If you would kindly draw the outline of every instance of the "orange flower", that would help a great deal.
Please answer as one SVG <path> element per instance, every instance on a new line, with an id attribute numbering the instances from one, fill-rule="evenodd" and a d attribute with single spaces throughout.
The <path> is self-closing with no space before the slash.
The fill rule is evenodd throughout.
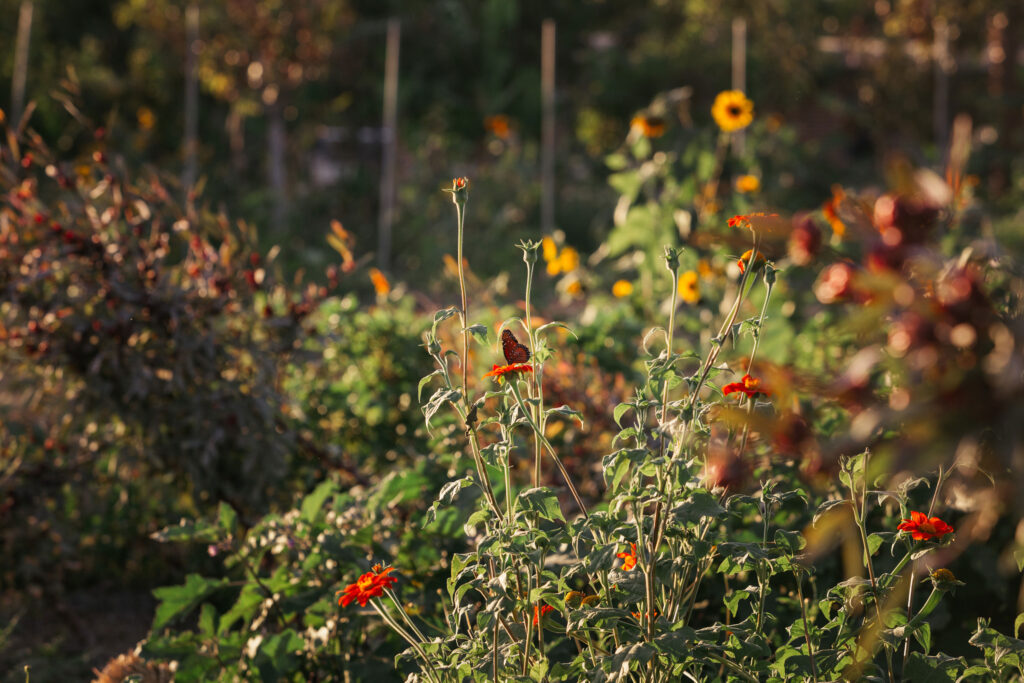
<path id="1" fill-rule="evenodd" d="M 751 257 L 753 250 L 751 249 L 744 252 L 737 262 L 739 268 L 741 273 L 745 273 L 745 268 Z M 765 263 L 765 259 L 762 253 L 758 251 L 753 264 L 754 270 Z"/>
<path id="2" fill-rule="evenodd" d="M 377 268 L 370 268 L 369 275 L 374 288 L 378 296 L 385 296 L 390 292 L 391 286 L 386 276 Z"/>
<path id="3" fill-rule="evenodd" d="M 722 91 L 716 96 L 711 112 L 714 119 L 722 131 L 729 133 L 746 128 L 754 119 L 754 105 L 745 95 L 742 91 L 736 90 Z"/>
<path id="4" fill-rule="evenodd" d="M 747 174 L 739 177 L 736 181 L 736 188 L 739 193 L 751 193 L 759 191 L 761 185 L 758 176 Z"/>
<path id="5" fill-rule="evenodd" d="M 938 517 L 928 518 L 926 514 L 918 511 L 911 511 L 911 518 L 902 520 L 897 530 L 909 532 L 914 540 L 928 540 L 939 539 L 943 536 L 954 531 L 952 527 Z"/>
<path id="6" fill-rule="evenodd" d="M 635 568 L 637 560 L 635 543 L 630 543 L 631 549 L 629 552 L 621 552 L 617 554 L 617 557 L 623 559 L 622 571 L 630 571 Z"/>
<path id="7" fill-rule="evenodd" d="M 497 137 L 501 139 L 507 139 L 510 135 L 511 129 L 509 117 L 501 114 L 485 117 L 484 124 L 485 128 Z"/>
<path id="8" fill-rule="evenodd" d="M 833 196 L 824 203 L 822 210 L 824 215 L 836 235 L 841 238 L 845 235 L 846 227 L 845 223 L 838 217 L 838 207 L 842 203 L 846 196 L 841 186 L 833 184 L 832 189 Z"/>
<path id="9" fill-rule="evenodd" d="M 492 370 L 484 375 L 484 377 L 494 377 L 500 383 L 504 380 L 504 375 L 509 374 L 514 375 L 533 371 L 532 365 L 526 363 L 515 363 L 504 365 L 494 365 Z"/>
<path id="10" fill-rule="evenodd" d="M 642 620 L 642 617 L 646 617 L 648 613 L 642 613 L 638 611 L 636 612 L 631 612 L 631 615 L 639 621 Z M 660 612 L 655 610 L 653 615 L 655 619 L 659 616 Z"/>
<path id="11" fill-rule="evenodd" d="M 662 136 L 665 131 L 665 123 L 663 119 L 657 117 L 642 115 L 636 115 L 631 122 L 631 129 L 639 131 L 644 137 L 651 138 L 656 138 Z"/>
<path id="12" fill-rule="evenodd" d="M 617 280 L 612 287 L 612 294 L 617 298 L 621 298 L 629 296 L 632 294 L 634 288 L 631 282 L 624 280 Z"/>
<path id="13" fill-rule="evenodd" d="M 760 386 L 761 380 L 750 376 L 749 374 L 745 374 L 741 379 L 741 381 L 728 384 L 723 387 L 723 394 L 727 396 L 732 393 L 736 392 L 740 392 L 751 398 L 756 397 L 758 394 L 769 395 L 768 391 Z"/>
<path id="14" fill-rule="evenodd" d="M 546 614 L 554 609 L 554 607 L 547 605 L 540 606 L 535 606 L 533 620 L 533 625 L 538 626 L 541 618 Z"/>
<path id="15" fill-rule="evenodd" d="M 383 595 L 384 589 L 389 588 L 397 582 L 397 578 L 387 575 L 395 568 L 389 567 L 381 572 L 382 566 L 378 563 L 370 571 L 363 574 L 356 582 L 349 585 L 341 591 L 336 592 L 342 594 L 339 600 L 339 605 L 346 607 L 353 601 L 358 601 L 361 606 L 365 606 L 369 599 Z"/>

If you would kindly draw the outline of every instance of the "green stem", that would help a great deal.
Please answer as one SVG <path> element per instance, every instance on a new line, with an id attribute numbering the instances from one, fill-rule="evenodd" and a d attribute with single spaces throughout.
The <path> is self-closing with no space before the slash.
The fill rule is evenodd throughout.
<path id="1" fill-rule="evenodd" d="M 531 358 L 534 356 L 537 344 L 534 330 L 532 325 L 531 306 L 533 273 L 535 264 L 527 260 L 527 277 L 525 295 L 525 309 L 527 332 L 529 338 Z M 534 358 L 534 372 L 530 383 L 534 396 L 538 399 L 538 404 L 535 408 L 534 420 L 543 427 L 543 399 L 542 386 L 540 374 L 542 369 Z M 535 432 L 534 437 L 534 451 L 533 488 L 539 487 L 541 480 L 541 464 L 543 452 L 539 436 Z"/>
<path id="2" fill-rule="evenodd" d="M 589 518 L 589 514 L 568 473 L 553 447 L 547 439 L 541 432 L 531 414 L 527 409 L 521 397 L 518 387 L 514 378 L 509 381 L 509 385 L 520 409 L 528 421 L 535 434 L 538 435 L 541 441 L 556 464 L 561 474 L 575 501 L 582 512 L 585 518 Z"/>
<path id="3" fill-rule="evenodd" d="M 800 603 L 804 629 L 804 635 L 811 667 L 813 683 L 817 683 L 818 677 L 815 658 L 812 643 L 810 637 L 806 606 L 802 590 L 802 576 L 798 571 L 794 571 L 794 575 L 797 581 L 798 598 Z"/>

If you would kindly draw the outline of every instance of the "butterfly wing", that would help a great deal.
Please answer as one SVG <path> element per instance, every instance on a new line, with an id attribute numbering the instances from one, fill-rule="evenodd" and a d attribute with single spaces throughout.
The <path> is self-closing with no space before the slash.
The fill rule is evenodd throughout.
<path id="1" fill-rule="evenodd" d="M 520 343 L 510 331 L 506 329 L 503 332 L 501 337 L 503 354 L 506 360 L 507 364 L 522 363 L 526 363 L 530 357 L 529 349 L 524 345 Z"/>

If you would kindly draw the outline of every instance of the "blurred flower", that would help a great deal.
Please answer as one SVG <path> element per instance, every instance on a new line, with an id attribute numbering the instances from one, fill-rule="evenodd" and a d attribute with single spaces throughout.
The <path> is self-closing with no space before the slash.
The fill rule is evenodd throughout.
<path id="1" fill-rule="evenodd" d="M 150 108 L 144 106 L 137 109 L 137 120 L 140 128 L 144 130 L 149 130 L 153 128 L 155 124 L 155 116 L 153 112 Z"/>
<path id="2" fill-rule="evenodd" d="M 581 282 L 578 280 L 574 280 L 568 284 L 566 288 L 567 293 L 573 296 L 577 296 L 582 293 L 583 289 Z"/>
<path id="3" fill-rule="evenodd" d="M 650 138 L 656 138 L 662 136 L 665 131 L 665 121 L 659 117 L 644 115 L 636 115 L 631 122 L 631 130 L 636 130 L 645 137 Z"/>
<path id="4" fill-rule="evenodd" d="M 736 182 L 736 188 L 739 193 L 750 193 L 757 192 L 760 188 L 761 184 L 757 176 L 747 174 L 739 177 Z"/>
<path id="5" fill-rule="evenodd" d="M 854 270 L 850 264 L 840 262 L 831 265 L 823 271 L 814 287 L 815 296 L 822 304 L 830 304 L 842 298 L 851 293 Z"/>
<path id="6" fill-rule="evenodd" d="M 346 608 L 352 601 L 358 601 L 361 606 L 365 606 L 369 599 L 383 595 L 384 589 L 389 588 L 397 582 L 396 578 L 387 575 L 395 568 L 390 566 L 382 571 L 382 565 L 376 564 L 370 571 L 363 574 L 356 582 L 349 585 L 344 589 L 337 592 L 342 594 L 338 604 Z"/>
<path id="7" fill-rule="evenodd" d="M 138 680 L 142 683 L 170 683 L 174 678 L 174 672 L 167 664 L 149 662 L 133 653 L 126 653 L 110 659 L 101 671 L 94 668 L 95 679 L 93 679 L 95 683 L 120 683 L 125 680 Z"/>
<path id="8" fill-rule="evenodd" d="M 838 216 L 838 210 L 840 203 L 844 200 L 846 196 L 841 186 L 837 184 L 832 186 L 832 197 L 826 201 L 822 208 L 823 213 L 826 219 L 829 223 L 834 233 L 841 238 L 845 235 L 846 228 L 845 224 Z"/>
<path id="9" fill-rule="evenodd" d="M 733 132 L 747 127 L 753 121 L 753 104 L 742 91 L 736 90 L 720 92 L 716 97 L 711 110 L 712 115 L 717 125 L 725 132 Z"/>
<path id="10" fill-rule="evenodd" d="M 943 536 L 953 532 L 953 528 L 938 517 L 929 517 L 924 513 L 912 510 L 910 519 L 903 519 L 897 527 L 898 530 L 909 532 L 914 540 L 928 540 L 939 539 Z"/>
<path id="11" fill-rule="evenodd" d="M 582 603 L 583 599 L 586 597 L 585 594 L 579 591 L 571 591 L 565 595 L 565 602 L 567 606 L 574 607 L 579 607 Z"/>
<path id="12" fill-rule="evenodd" d="M 390 284 L 386 276 L 377 268 L 369 268 L 369 275 L 374 288 L 378 296 L 385 296 L 390 292 L 391 288 Z"/>
<path id="13" fill-rule="evenodd" d="M 687 271 L 680 275 L 678 282 L 678 294 L 686 303 L 694 304 L 698 302 L 700 298 L 700 291 L 697 271 Z"/>
<path id="14" fill-rule="evenodd" d="M 630 543 L 631 549 L 629 552 L 623 552 L 617 553 L 616 557 L 623 559 L 622 571 L 630 571 L 634 569 L 637 561 L 636 550 L 636 543 Z"/>
<path id="15" fill-rule="evenodd" d="M 493 365 L 492 371 L 485 374 L 484 377 L 494 377 L 500 383 L 504 380 L 504 375 L 509 374 L 514 375 L 533 371 L 532 366 L 526 363 L 515 363 L 504 365 Z"/>
<path id="16" fill-rule="evenodd" d="M 701 279 L 709 279 L 714 275 L 713 270 L 709 262 L 705 259 L 700 259 L 697 264 L 697 271 Z"/>
<path id="17" fill-rule="evenodd" d="M 572 246 L 565 246 L 560 253 L 558 259 L 559 268 L 561 272 L 566 273 L 573 271 L 579 266 L 579 254 Z"/>
<path id="18" fill-rule="evenodd" d="M 485 117 L 484 124 L 485 129 L 494 134 L 495 136 L 504 140 L 509 137 L 511 132 L 510 121 L 508 117 L 501 114 Z"/>
<path id="19" fill-rule="evenodd" d="M 619 298 L 623 298 L 631 295 L 634 289 L 632 283 L 626 280 L 617 280 L 612 287 L 612 292 L 615 297 Z"/>
<path id="20" fill-rule="evenodd" d="M 740 272 L 744 273 L 747 264 L 753 254 L 753 250 L 751 249 L 743 253 L 737 262 Z M 756 271 L 759 267 L 765 263 L 765 258 L 762 253 L 758 251 L 753 263 L 753 270 Z"/>
<path id="21" fill-rule="evenodd" d="M 749 374 L 745 374 L 739 382 L 730 383 L 724 386 L 722 390 L 724 395 L 727 396 L 732 393 L 740 392 L 751 398 L 755 397 L 759 394 L 767 396 L 770 392 L 765 389 L 760 387 L 761 379 L 751 377 Z"/>
<path id="22" fill-rule="evenodd" d="M 803 266 L 809 264 L 821 247 L 821 230 L 809 215 L 804 214 L 795 218 L 793 231 L 790 236 L 788 244 L 788 254 L 794 264 Z"/>
<path id="23" fill-rule="evenodd" d="M 535 606 L 534 613 L 533 622 L 532 622 L 534 626 L 538 626 L 541 618 L 549 612 L 554 610 L 554 607 L 547 605 L 540 606 Z"/>
<path id="24" fill-rule="evenodd" d="M 541 241 L 542 254 L 545 261 L 549 263 L 557 259 L 558 251 L 557 246 L 551 237 L 544 236 Z"/>

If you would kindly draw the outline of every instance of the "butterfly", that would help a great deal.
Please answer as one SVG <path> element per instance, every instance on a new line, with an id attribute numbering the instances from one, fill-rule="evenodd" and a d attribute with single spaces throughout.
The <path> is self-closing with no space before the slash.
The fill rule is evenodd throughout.
<path id="1" fill-rule="evenodd" d="M 508 364 L 521 363 L 526 363 L 530 357 L 530 353 L 529 349 L 518 341 L 511 331 L 505 329 L 501 335 L 502 349 L 505 359 Z"/>

